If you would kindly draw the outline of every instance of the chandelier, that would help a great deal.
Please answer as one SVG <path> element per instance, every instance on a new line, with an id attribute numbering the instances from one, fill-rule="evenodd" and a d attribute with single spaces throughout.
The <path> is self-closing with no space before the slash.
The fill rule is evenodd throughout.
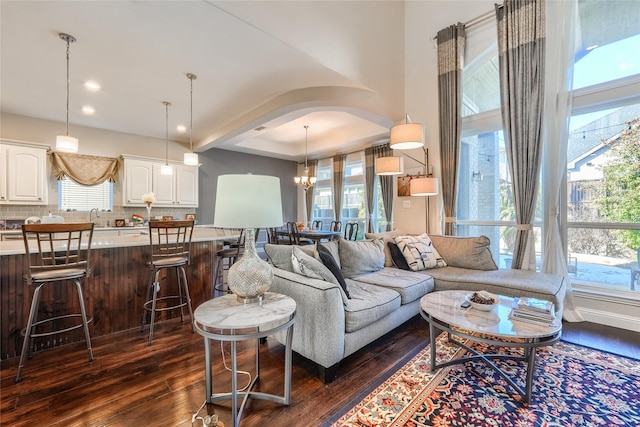
<path id="1" fill-rule="evenodd" d="M 308 145 L 308 130 L 309 126 L 305 124 L 305 165 L 304 170 L 302 176 L 295 176 L 294 179 L 295 184 L 301 186 L 306 192 L 309 188 L 313 186 L 318 179 L 314 176 L 309 176 L 309 170 L 307 161 Z"/>

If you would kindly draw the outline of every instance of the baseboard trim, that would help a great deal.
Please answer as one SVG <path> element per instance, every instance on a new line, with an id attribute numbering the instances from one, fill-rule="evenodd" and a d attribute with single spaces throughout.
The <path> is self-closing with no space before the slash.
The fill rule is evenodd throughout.
<path id="1" fill-rule="evenodd" d="M 640 318 L 631 316 L 614 313 L 606 311 L 596 310 L 590 308 L 578 307 L 578 310 L 585 320 L 586 321 L 605 325 L 613 327 L 620 328 L 637 332 L 640 332 Z"/>

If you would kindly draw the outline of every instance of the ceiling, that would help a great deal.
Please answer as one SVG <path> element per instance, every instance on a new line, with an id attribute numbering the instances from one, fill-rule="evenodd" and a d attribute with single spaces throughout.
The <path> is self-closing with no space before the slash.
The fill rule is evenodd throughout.
<path id="1" fill-rule="evenodd" d="M 70 45 L 70 93 L 69 106 L 70 136 L 74 126 L 84 126 L 152 137 L 165 141 L 165 101 L 169 101 L 169 138 L 189 146 L 190 84 L 187 73 L 198 75 L 193 82 L 193 145 L 199 153 L 214 147 L 299 161 L 303 161 L 305 152 L 305 125 L 309 125 L 308 146 L 310 159 L 351 151 L 388 139 L 389 126 L 403 118 L 404 70 L 404 5 L 402 1 L 329 2 L 323 1 L 132 1 L 0 1 L 1 27 L 1 111 L 64 123 L 66 119 L 66 46 L 58 33 L 68 33 L 78 40 Z M 93 93 L 83 87 L 86 81 L 97 81 L 102 88 Z M 84 115 L 81 110 L 86 104 L 95 108 L 94 115 Z M 187 132 L 177 132 L 177 124 L 187 125 Z"/>

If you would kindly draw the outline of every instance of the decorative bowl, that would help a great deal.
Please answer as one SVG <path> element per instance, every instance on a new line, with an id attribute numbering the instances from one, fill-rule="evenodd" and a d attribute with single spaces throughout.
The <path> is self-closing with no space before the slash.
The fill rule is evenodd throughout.
<path id="1" fill-rule="evenodd" d="M 488 292 L 484 291 L 468 293 L 465 298 L 471 305 L 471 307 L 481 311 L 491 311 L 498 303 L 498 298 L 494 295 Z M 494 303 L 483 302 L 487 300 L 492 300 Z"/>

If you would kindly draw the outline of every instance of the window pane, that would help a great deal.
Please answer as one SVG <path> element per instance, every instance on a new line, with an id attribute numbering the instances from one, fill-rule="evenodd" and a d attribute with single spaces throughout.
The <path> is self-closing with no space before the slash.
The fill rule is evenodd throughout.
<path id="1" fill-rule="evenodd" d="M 81 185 L 70 179 L 58 180 L 58 193 L 59 197 L 58 204 L 60 210 L 73 211 L 89 211 L 94 208 L 110 212 L 113 208 L 113 184 L 107 181 L 94 186 L 87 186 Z"/>
<path id="2" fill-rule="evenodd" d="M 583 284 L 611 289 L 629 289 L 632 262 L 637 262 L 637 251 L 640 245 L 640 170 L 640 104 L 572 117 L 570 138 L 568 150 L 567 181 L 568 250 L 570 258 L 574 260 L 573 276 Z"/>
<path id="3" fill-rule="evenodd" d="M 471 65 L 463 70 L 463 96 L 462 117 L 468 116 L 478 113 L 500 108 L 500 98 L 499 75 L 497 50 L 493 50 L 485 59 Z"/>
<path id="4" fill-rule="evenodd" d="M 492 220 L 515 221 L 515 216 L 511 186 L 511 179 L 506 160 L 503 132 L 497 131 L 466 137 L 462 139 L 460 158 L 457 220 Z"/>

